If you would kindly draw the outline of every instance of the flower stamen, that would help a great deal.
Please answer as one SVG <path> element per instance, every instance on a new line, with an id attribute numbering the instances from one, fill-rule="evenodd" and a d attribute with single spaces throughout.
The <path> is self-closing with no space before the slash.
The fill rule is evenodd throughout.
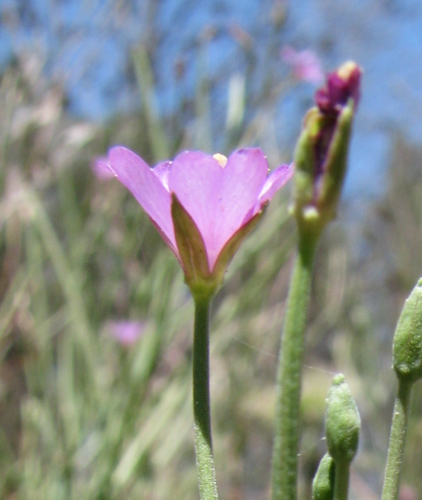
<path id="1" fill-rule="evenodd" d="M 213 155 L 213 158 L 216 159 L 220 166 L 223 168 L 226 166 L 228 160 L 227 157 L 219 153 L 217 153 Z"/>

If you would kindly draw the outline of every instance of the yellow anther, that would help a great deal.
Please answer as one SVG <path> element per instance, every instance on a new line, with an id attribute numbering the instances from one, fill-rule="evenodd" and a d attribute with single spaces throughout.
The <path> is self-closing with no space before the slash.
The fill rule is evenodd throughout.
<path id="1" fill-rule="evenodd" d="M 338 76 L 343 80 L 347 80 L 355 69 L 358 68 L 357 64 L 353 61 L 347 61 L 347 62 L 340 66 L 338 70 L 337 71 Z"/>
<path id="2" fill-rule="evenodd" d="M 228 160 L 227 157 L 219 153 L 217 153 L 213 155 L 213 158 L 216 159 L 220 166 L 224 168 L 226 165 Z"/>

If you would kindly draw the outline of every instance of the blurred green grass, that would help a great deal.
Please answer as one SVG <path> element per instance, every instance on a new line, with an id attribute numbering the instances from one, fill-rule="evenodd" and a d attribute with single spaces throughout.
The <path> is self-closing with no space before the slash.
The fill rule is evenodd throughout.
<path id="1" fill-rule="evenodd" d="M 2 178 L 0 308 L 1 372 L 0 497 L 5 498 L 57 499 L 156 498 L 196 498 L 191 407 L 191 349 L 192 303 L 177 262 L 136 202 L 115 182 L 96 179 L 89 166 L 97 154 L 104 154 L 113 143 L 124 143 L 154 163 L 190 145 L 188 138 L 172 146 L 153 107 L 154 89 L 146 53 L 139 50 L 134 56 L 141 75 L 150 75 L 143 83 L 141 112 L 117 119 L 103 127 L 68 119 L 59 88 L 45 88 L 25 77 L 23 67 L 10 68 L 2 77 L 0 96 L 9 112 L 2 116 Z M 268 326 L 263 315 L 270 295 L 274 306 L 280 299 L 277 272 L 292 250 L 294 234 L 286 214 L 286 197 L 280 197 L 267 212 L 264 222 L 234 260 L 227 277 L 227 286 L 215 302 L 212 339 L 213 391 L 217 449 L 223 492 L 233 487 L 233 477 L 242 477 L 240 458 L 251 419 L 263 420 L 271 428 L 271 412 L 254 406 L 244 409 L 248 419 L 236 418 L 251 389 L 259 393 L 269 375 L 249 363 L 268 345 L 273 361 L 280 317 L 273 318 Z M 132 347 L 122 346 L 107 332 L 107 321 L 115 319 L 135 319 L 145 321 L 145 332 Z M 257 343 L 253 340 L 254 324 L 266 335 Z M 247 386 L 244 379 L 252 377 L 253 382 Z M 257 351 L 250 348 L 249 342 L 255 343 Z M 198 121 L 208 119 L 200 114 Z"/>
<path id="2" fill-rule="evenodd" d="M 0 498 L 40 500 L 196 499 L 197 493 L 191 410 L 191 338 L 193 305 L 177 262 L 137 203 L 117 182 L 97 179 L 90 168 L 91 161 L 114 144 L 125 144 L 153 164 L 186 148 L 211 149 L 215 141 L 211 134 L 207 79 L 198 82 L 194 123 L 174 128 L 161 120 L 155 106 L 154 81 L 147 54 L 141 47 L 133 54 L 140 81 L 141 109 L 131 116 L 117 117 L 103 126 L 77 121 L 67 117 L 62 90 L 30 76 L 25 58 L 1 76 L 0 93 L 0 183 Z M 364 422 L 361 449 L 353 470 L 351 498 L 373 498 L 380 491 L 395 384 L 390 367 L 391 337 L 401 304 L 422 269 L 420 246 L 422 219 L 420 196 L 422 182 L 417 153 L 398 138 L 389 192 L 362 220 L 343 226 L 336 221 L 325 235 L 317 256 L 309 327 L 303 398 L 304 419 L 301 458 L 301 496 L 308 499 L 310 480 L 325 449 L 323 425 L 325 398 L 334 371 L 344 371 L 360 408 Z M 214 301 L 211 338 L 211 391 L 217 475 L 222 499 L 268 499 L 276 360 L 295 238 L 294 224 L 287 215 L 288 191 L 275 197 L 257 230 L 250 236 L 229 267 L 225 286 Z M 225 153 L 240 145 L 264 146 L 271 168 L 289 159 L 278 147 L 271 110 L 279 91 L 268 94 L 249 122 L 245 118 L 245 103 L 238 91 L 232 93 L 224 139 Z M 418 468 L 422 432 L 416 407 L 411 427 L 404 480 L 422 492 Z M 144 320 L 145 332 L 132 347 L 120 345 L 107 329 L 108 320 Z M 346 204 L 339 221 L 347 220 L 348 208 Z M 420 403 L 421 391 L 414 398 Z"/>

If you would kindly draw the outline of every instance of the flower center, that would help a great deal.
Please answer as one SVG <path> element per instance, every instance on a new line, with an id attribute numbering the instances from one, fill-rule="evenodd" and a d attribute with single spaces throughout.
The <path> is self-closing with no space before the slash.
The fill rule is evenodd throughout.
<path id="1" fill-rule="evenodd" d="M 213 155 L 213 158 L 216 159 L 220 166 L 223 168 L 226 166 L 228 160 L 227 157 L 219 153 L 217 153 Z"/>

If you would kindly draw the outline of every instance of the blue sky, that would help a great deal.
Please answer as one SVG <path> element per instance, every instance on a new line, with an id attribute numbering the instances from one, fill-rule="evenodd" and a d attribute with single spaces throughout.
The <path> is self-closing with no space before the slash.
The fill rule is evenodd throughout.
<path id="1" fill-rule="evenodd" d="M 154 46 L 154 71 L 157 81 L 159 107 L 163 114 L 170 113 L 176 106 L 181 93 L 185 95 L 194 92 L 199 72 L 205 69 L 210 77 L 217 80 L 220 93 L 217 97 L 216 112 L 222 115 L 228 79 L 236 71 L 244 71 L 245 64 L 235 40 L 228 35 L 232 26 L 238 26 L 251 35 L 261 65 L 270 43 L 270 15 L 275 2 L 268 0 L 210 0 L 199 2 L 192 0 L 166 0 L 151 2 L 144 0 L 60 0 L 0 0 L 0 12 L 3 25 L 0 31 L 0 64 L 6 64 L 13 53 L 36 50 L 45 59 L 45 72 L 50 79 L 63 82 L 70 104 L 69 110 L 77 117 L 100 120 L 121 111 L 130 111 L 139 101 L 131 64 L 131 49 L 146 41 Z M 350 160 L 358 166 L 348 175 L 349 190 L 373 194 L 383 188 L 385 167 L 391 154 L 392 133 L 399 130 L 412 142 L 420 143 L 422 139 L 422 64 L 422 2 L 411 0 L 383 2 L 376 0 L 314 0 L 297 0 L 287 3 L 287 21 L 275 40 L 280 44 L 290 44 L 299 49 L 310 48 L 319 54 L 327 71 L 349 58 L 364 66 L 362 100 L 355 126 Z M 313 90 L 310 86 L 301 86 L 296 93 L 279 103 L 278 122 L 281 143 L 291 148 L 299 131 L 304 104 L 310 100 Z M 219 34 L 206 45 L 206 51 L 201 53 L 198 41 L 208 26 L 216 28 Z M 187 71 L 182 83 L 175 78 L 175 64 L 182 61 Z M 274 58 L 272 69 L 277 72 L 281 63 Z M 202 65 L 197 62 L 199 57 L 205 57 Z"/>

